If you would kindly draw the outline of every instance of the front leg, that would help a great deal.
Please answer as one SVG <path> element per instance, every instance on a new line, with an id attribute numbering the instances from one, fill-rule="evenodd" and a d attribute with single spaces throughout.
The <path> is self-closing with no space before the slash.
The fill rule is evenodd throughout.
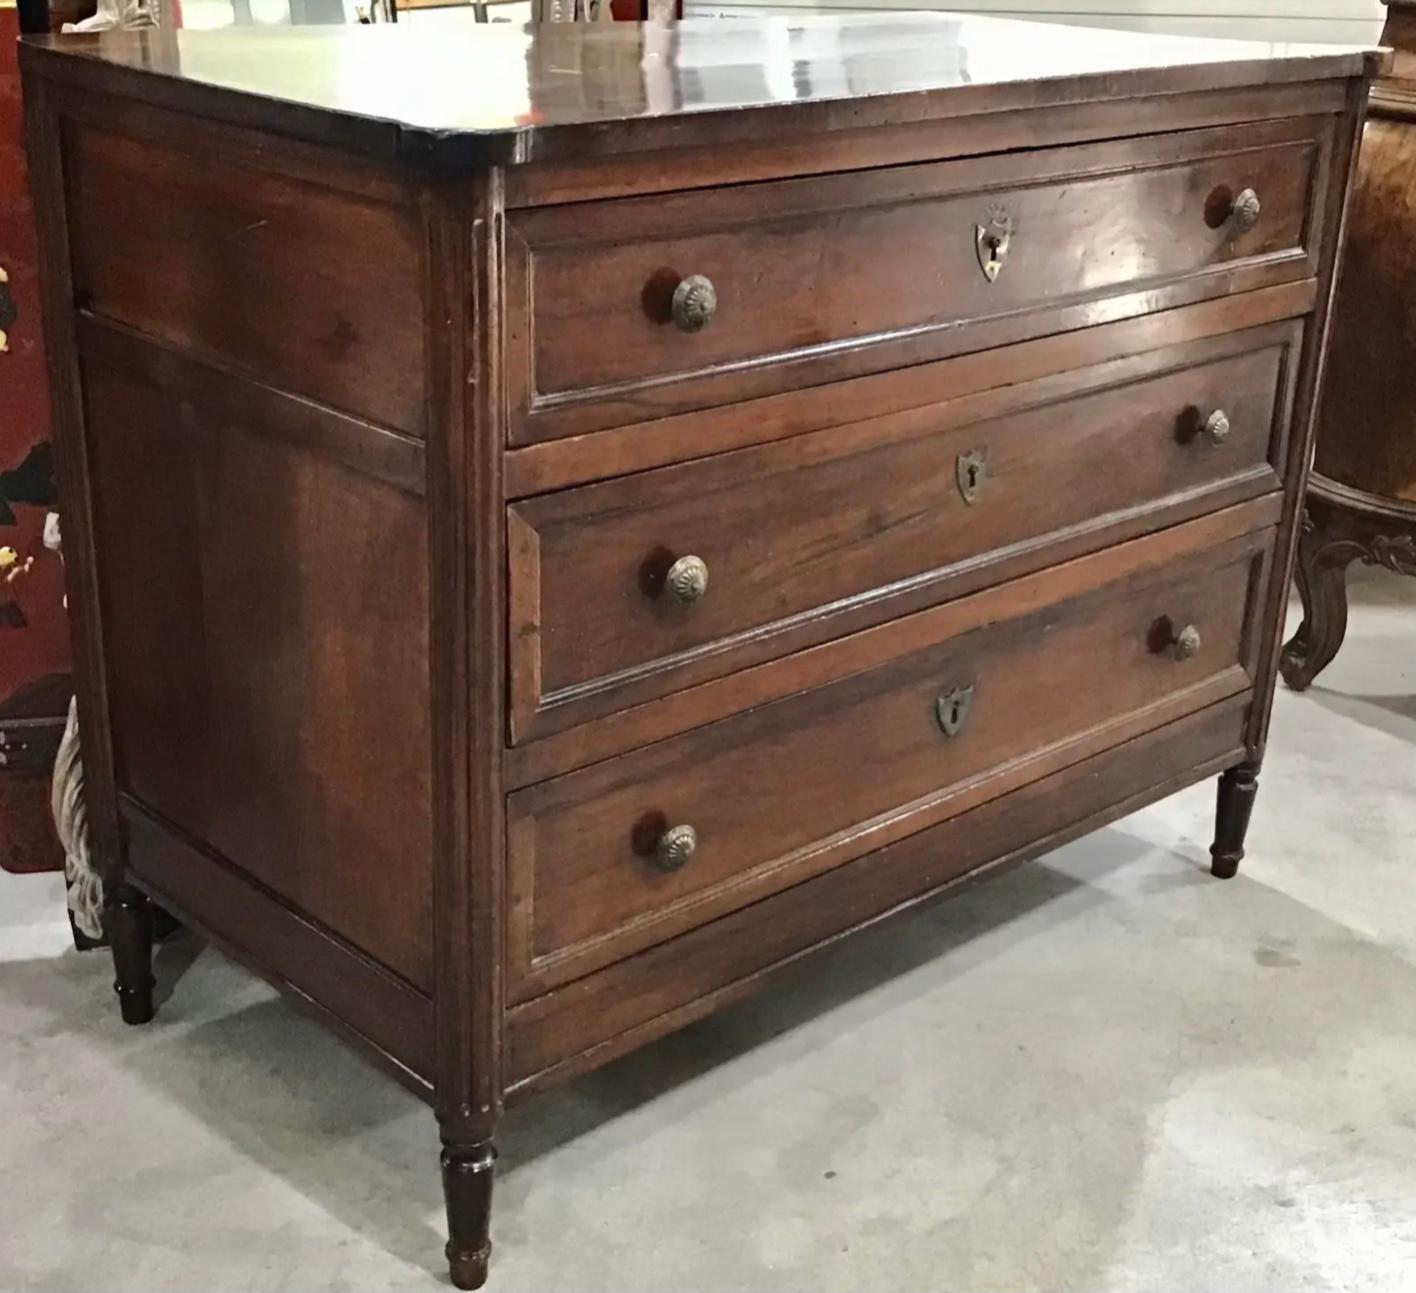
<path id="1" fill-rule="evenodd" d="M 1211 874 L 1219 878 L 1233 878 L 1244 855 L 1244 843 L 1257 790 L 1258 764 L 1247 762 L 1226 770 L 1219 778 L 1215 837 L 1210 849 L 1212 861 Z"/>
<path id="2" fill-rule="evenodd" d="M 153 910 L 146 895 L 125 882 L 118 882 L 108 895 L 105 907 L 105 927 L 110 943 L 115 971 L 115 991 L 119 998 L 121 1017 L 126 1024 L 135 1025 L 148 1023 L 154 1017 L 152 959 L 153 931 Z"/>
<path id="3" fill-rule="evenodd" d="M 490 1249 L 489 1224 L 496 1149 L 489 1140 L 467 1144 L 445 1143 L 441 1157 L 441 1164 L 449 1238 L 445 1249 L 452 1282 L 459 1290 L 479 1289 L 486 1281 Z"/>

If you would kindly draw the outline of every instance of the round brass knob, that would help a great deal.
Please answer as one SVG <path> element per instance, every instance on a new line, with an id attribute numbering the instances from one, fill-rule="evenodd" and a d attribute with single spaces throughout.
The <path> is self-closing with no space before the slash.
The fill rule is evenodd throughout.
<path id="1" fill-rule="evenodd" d="M 687 555 L 677 559 L 668 569 L 665 579 L 665 587 L 674 599 L 685 604 L 696 602 L 706 593 L 709 580 L 708 567 L 702 559 L 695 555 Z"/>
<path id="2" fill-rule="evenodd" d="M 1210 442 L 1217 445 L 1222 443 L 1229 435 L 1231 428 L 1231 423 L 1224 409 L 1216 409 L 1206 418 L 1202 429 L 1205 436 Z"/>
<path id="3" fill-rule="evenodd" d="M 667 828 L 655 844 L 654 860 L 658 868 L 667 872 L 678 871 L 690 860 L 696 850 L 698 842 L 697 833 L 691 825 L 683 824 Z"/>
<path id="4" fill-rule="evenodd" d="M 1250 231 L 1258 222 L 1261 212 L 1261 204 L 1257 193 L 1251 188 L 1245 188 L 1235 198 L 1231 207 L 1230 222 L 1235 231 L 1241 234 Z"/>
<path id="5" fill-rule="evenodd" d="M 717 294 L 713 284 L 705 275 L 688 275 L 680 281 L 673 294 L 671 307 L 673 322 L 681 331 L 692 333 L 702 330 L 712 319 L 717 309 Z"/>
<path id="6" fill-rule="evenodd" d="M 1168 652 L 1173 659 L 1183 661 L 1191 658 L 1197 654 L 1202 644 L 1201 634 L 1195 625 L 1187 625 L 1174 636 L 1168 648 Z"/>

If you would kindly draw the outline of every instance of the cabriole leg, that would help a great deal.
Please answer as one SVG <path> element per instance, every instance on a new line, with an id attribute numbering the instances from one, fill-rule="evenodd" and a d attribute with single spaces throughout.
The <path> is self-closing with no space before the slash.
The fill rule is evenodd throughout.
<path id="1" fill-rule="evenodd" d="M 153 912 L 146 896 L 130 885 L 121 882 L 112 889 L 106 902 L 105 921 L 115 969 L 115 991 L 118 995 L 123 1022 L 132 1025 L 148 1023 L 154 1016 L 153 990 L 155 983 L 152 972 Z"/>
<path id="2" fill-rule="evenodd" d="M 1211 874 L 1219 878 L 1233 878 L 1244 855 L 1244 843 L 1257 790 L 1257 764 L 1245 763 L 1225 771 L 1219 778 L 1215 838 L 1210 850 L 1212 861 Z"/>
<path id="3" fill-rule="evenodd" d="M 481 1288 L 486 1280 L 490 1250 L 489 1223 L 496 1151 L 491 1141 L 465 1145 L 446 1144 L 442 1150 L 441 1162 L 449 1238 L 445 1249 L 452 1282 L 458 1289 L 469 1290 Z"/>
<path id="4" fill-rule="evenodd" d="M 1361 549 L 1346 539 L 1328 534 L 1323 518 L 1311 510 L 1305 517 L 1294 576 L 1302 603 L 1303 615 L 1299 628 L 1281 652 L 1279 666 L 1285 682 L 1292 690 L 1304 691 L 1335 656 L 1344 641 L 1348 609 L 1346 583 L 1348 566 L 1361 555 Z"/>

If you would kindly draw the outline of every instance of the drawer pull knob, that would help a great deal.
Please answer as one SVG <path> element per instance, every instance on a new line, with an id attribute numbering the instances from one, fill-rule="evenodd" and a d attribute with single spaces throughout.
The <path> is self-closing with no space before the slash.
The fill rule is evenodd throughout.
<path id="1" fill-rule="evenodd" d="M 1213 444 L 1218 445 L 1224 442 L 1231 430 L 1231 423 L 1224 409 L 1215 409 L 1205 420 L 1202 430 L 1205 437 Z"/>
<path id="2" fill-rule="evenodd" d="M 671 306 L 673 322 L 680 330 L 689 333 L 701 331 L 712 319 L 717 309 L 717 294 L 713 284 L 705 275 L 688 275 L 680 281 L 673 294 Z"/>
<path id="3" fill-rule="evenodd" d="M 952 688 L 937 696 L 935 703 L 936 719 L 945 736 L 951 738 L 957 736 L 966 726 L 971 711 L 975 690 L 974 684 Z"/>
<path id="4" fill-rule="evenodd" d="M 684 604 L 691 604 L 702 598 L 707 590 L 709 579 L 708 567 L 702 559 L 695 555 L 686 555 L 675 560 L 668 570 L 665 579 L 665 587 L 675 600 Z"/>
<path id="5" fill-rule="evenodd" d="M 655 844 L 654 861 L 661 871 L 672 872 L 679 870 L 691 859 L 697 848 L 698 840 L 696 831 L 691 825 L 683 824 L 667 828 Z"/>
<path id="6" fill-rule="evenodd" d="M 1230 214 L 1230 222 L 1233 229 L 1240 234 L 1246 233 L 1254 228 L 1261 216 L 1261 201 L 1253 188 L 1244 188 L 1234 199 Z"/>
<path id="7" fill-rule="evenodd" d="M 1167 651 L 1171 658 L 1180 661 L 1188 660 L 1197 654 L 1202 644 L 1201 634 L 1195 625 L 1187 625 L 1174 635 L 1167 647 Z"/>

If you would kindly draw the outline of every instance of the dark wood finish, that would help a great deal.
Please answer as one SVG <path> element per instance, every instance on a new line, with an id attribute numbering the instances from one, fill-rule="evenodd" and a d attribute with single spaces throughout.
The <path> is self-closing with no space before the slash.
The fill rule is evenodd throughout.
<path id="1" fill-rule="evenodd" d="M 119 370 L 241 426 L 247 434 L 277 438 L 412 493 L 423 494 L 426 481 L 425 446 L 424 441 L 352 417 L 329 407 L 273 388 L 221 365 L 210 362 L 83 311 L 78 317 L 78 343 L 84 359 Z"/>
<path id="2" fill-rule="evenodd" d="M 146 901 L 169 907 L 351 1040 L 435 1106 L 455 1284 L 486 1278 L 495 1132 L 504 1099 L 580 1072 L 754 990 L 796 957 L 992 864 L 1033 855 L 1195 779 L 1224 770 L 1214 870 L 1237 860 L 1264 744 L 1353 149 L 1375 54 L 1359 49 L 1304 54 L 983 24 L 930 14 L 803 18 L 834 52 L 805 60 L 754 20 L 661 27 L 567 24 L 530 31 L 521 85 L 494 28 L 454 37 L 468 82 L 509 88 L 428 109 L 418 32 L 303 33 L 293 60 L 284 33 L 125 33 L 24 46 L 78 677 L 94 829 L 112 887 L 115 958 L 125 1016 L 150 1013 Z M 665 333 L 663 285 L 695 272 L 715 278 L 718 310 L 705 330 Z M 670 613 L 650 598 L 670 556 L 705 556 L 707 595 Z M 335 74 L 353 37 L 388 61 L 375 93 Z M 1015 217 L 1001 274 L 985 277 L 996 203 Z M 1257 224 L 1225 223 L 1243 185 L 1262 191 Z"/>
<path id="3" fill-rule="evenodd" d="M 1313 82 L 1136 96 L 1120 101 L 1089 99 L 1054 104 L 1044 115 L 1028 108 L 989 111 L 978 115 L 924 117 L 907 121 L 874 112 L 868 103 L 856 104 L 856 120 L 850 129 L 829 137 L 784 127 L 765 138 L 741 125 L 730 136 L 726 122 L 717 123 L 718 145 L 674 145 L 671 139 L 642 138 L 633 156 L 613 168 L 603 165 L 603 153 L 624 153 L 626 140 L 608 135 L 585 141 L 578 156 L 532 161 L 507 172 L 508 209 L 661 192 L 683 192 L 721 184 L 867 169 L 1069 143 L 1158 134 L 1243 121 L 1273 120 L 1342 110 L 1343 92 L 1339 82 Z"/>
<path id="4" fill-rule="evenodd" d="M 729 674 L 671 695 L 654 704 L 638 706 L 506 752 L 507 786 L 519 787 L 771 701 L 775 697 L 850 675 L 883 655 L 894 655 L 938 639 L 941 634 L 978 627 L 970 612 L 969 606 L 946 605 L 930 616 L 910 616 Z M 1149 567 L 1137 567 L 1131 549 L 1120 545 L 1100 552 L 1091 567 L 1097 579 L 1124 569 L 1156 568 L 1199 546 L 1223 544 L 1237 535 L 1277 525 L 1282 511 L 1278 495 L 1267 495 L 1224 511 L 1208 513 L 1187 525 L 1164 529 L 1147 548 Z M 1014 572 L 1010 562 L 961 581 L 956 590 L 961 597 L 997 582 L 1005 585 L 1006 597 L 992 605 L 1018 607 L 1045 601 L 1044 586 L 1055 577 L 1050 569 L 1035 570 L 1026 577 L 1003 579 Z M 1057 562 L 1086 549 L 1084 543 L 1055 546 L 1050 553 Z M 1132 535 L 1119 531 L 1112 534 L 1118 543 Z"/>
<path id="5" fill-rule="evenodd" d="M 438 1046 L 435 1103 L 444 1154 L 444 1190 L 449 1222 L 448 1260 L 459 1287 L 477 1287 L 486 1277 L 493 1132 L 502 1107 L 504 810 L 501 755 L 505 725 L 505 566 L 500 379 L 502 250 L 501 177 L 495 172 L 431 189 L 423 197 L 424 254 L 431 275 L 425 312 L 430 370 L 427 397 L 431 434 L 429 487 L 432 587 L 432 667 L 437 698 L 433 716 Z"/>
<path id="6" fill-rule="evenodd" d="M 57 484 L 64 511 L 63 532 L 68 614 L 74 660 L 74 691 L 82 726 L 86 805 L 91 850 L 109 895 L 122 892 L 126 879 L 113 768 L 113 737 L 109 712 L 92 513 L 93 501 L 76 336 L 63 156 L 58 115 L 52 102 L 53 88 L 46 80 L 26 75 L 24 86 L 29 177 L 36 211 L 44 213 L 36 222 L 39 241 L 45 346 L 49 378 Z"/>
<path id="7" fill-rule="evenodd" d="M 337 1027 L 347 1039 L 418 1094 L 427 1097 L 431 1091 L 435 1048 L 431 1000 L 350 944 L 238 870 L 212 850 L 195 842 L 126 795 L 121 801 L 122 822 L 133 864 L 132 879 L 184 923 L 214 941 L 326 1024 Z"/>
<path id="8" fill-rule="evenodd" d="M 148 897 L 130 884 L 120 882 L 105 895 L 104 931 L 111 946 L 116 977 L 114 987 L 119 1000 L 122 1020 L 128 1025 L 138 1025 L 150 1022 L 154 1015 L 153 993 L 155 982 L 152 971 L 153 926 L 151 906 Z"/>
<path id="9" fill-rule="evenodd" d="M 662 27 L 619 24 L 542 24 L 524 58 L 508 59 L 506 44 L 469 25 L 377 33 L 384 74 L 376 82 L 335 72 L 368 51 L 367 32 L 340 25 L 301 31 L 301 58 L 289 58 L 284 33 L 252 27 L 218 32 L 161 29 L 29 42 L 29 61 L 51 79 L 384 160 L 397 160 L 442 174 L 502 165 L 617 158 L 651 151 L 715 146 L 711 185 L 734 173 L 733 154 L 743 145 L 804 143 L 821 154 L 826 139 L 840 133 L 866 153 L 877 143 L 863 131 L 973 119 L 986 149 L 1017 146 L 989 134 L 983 118 L 1028 113 L 1043 133 L 1054 109 L 1086 105 L 1115 108 L 1108 136 L 1129 135 L 1132 103 L 1141 99 L 1167 130 L 1202 97 L 1214 97 L 1213 125 L 1281 114 L 1252 106 L 1256 87 L 1297 88 L 1287 112 L 1340 111 L 1339 79 L 1372 76 L 1385 59 L 1375 47 L 1328 47 L 1276 57 L 1266 43 L 1228 49 L 1115 30 L 1098 42 L 1089 30 L 1021 23 L 1003 33 L 986 25 L 960 27 L 953 15 L 895 12 L 873 15 L 801 15 L 792 19 L 830 27 L 811 53 L 783 41 L 770 24 L 697 19 Z M 430 115 L 425 81 L 434 59 L 456 64 L 477 95 L 442 99 Z M 705 78 L 703 67 L 744 68 L 742 75 Z M 1008 42 L 1008 58 L 995 57 L 998 41 Z"/>
<path id="10" fill-rule="evenodd" d="M 50 31 L 50 5 L 48 0 L 17 0 L 19 23 L 19 29 L 22 34 L 42 34 Z"/>
<path id="11" fill-rule="evenodd" d="M 266 383 L 406 432 L 422 432 L 422 355 L 417 228 L 412 206 L 354 194 L 327 182 L 251 168 L 212 147 L 226 142 L 168 128 L 154 137 L 125 136 L 83 121 L 70 128 L 65 139 L 76 298 L 91 312 L 179 346 L 195 355 L 257 375 Z M 153 192 L 163 194 L 161 211 L 153 211 Z"/>
<path id="12" fill-rule="evenodd" d="M 451 1280 L 455 1287 L 465 1290 L 479 1289 L 486 1281 L 491 1247 L 489 1235 L 495 1149 L 489 1141 L 462 1148 L 443 1148 L 441 1160 L 449 1237 L 446 1250 Z"/>
<path id="13" fill-rule="evenodd" d="M 1106 300 L 1148 290 L 1161 298 L 1147 307 L 1226 292 L 1232 276 L 1255 288 L 1311 275 L 1322 236 L 1322 214 L 1309 209 L 1325 171 L 1330 118 L 1303 118 L 1254 125 L 743 187 L 515 212 L 509 223 L 507 371 L 515 445 L 641 419 L 647 406 L 662 414 L 927 360 L 1058 330 L 1055 316 L 1085 310 L 1090 322 L 1137 311 Z M 670 296 L 688 274 L 705 274 L 717 288 L 717 313 L 703 330 L 685 334 L 671 320 Z M 976 229 L 1000 206 L 1013 226 L 1005 267 L 993 282 L 979 268 Z M 1232 195 L 1248 187 L 1262 194 L 1264 217 L 1242 233 L 1227 219 Z M 1053 249 L 1083 236 L 1097 250 L 1086 258 L 1056 257 Z M 1146 212 L 1184 210 L 1190 217 L 1152 225 Z"/>
<path id="14" fill-rule="evenodd" d="M 1134 318 L 1115 321 L 886 373 L 740 401 L 728 416 L 720 408 L 697 411 L 515 449 L 506 455 L 506 487 L 509 497 L 518 498 L 695 458 L 707 438 L 721 452 L 866 419 L 975 396 L 978 418 L 1008 411 L 1015 406 L 1015 388 L 1046 377 L 1058 380 L 1057 395 L 1063 397 L 1079 371 L 1143 354 L 1307 314 L 1314 306 L 1315 286 L 1311 279 Z"/>
<path id="15" fill-rule="evenodd" d="M 508 1072 L 514 1094 L 522 1095 L 584 1072 L 760 988 L 765 979 L 808 952 L 854 930 L 914 906 L 985 865 L 1003 865 L 1039 855 L 1226 766 L 1242 756 L 1247 695 L 1207 708 L 1157 733 L 1147 734 L 856 860 L 513 1009 L 508 1016 Z"/>
<path id="16" fill-rule="evenodd" d="M 886 663 L 512 795 L 508 807 L 510 910 L 509 960 L 521 1001 L 723 911 L 761 898 L 870 847 L 880 847 L 1053 768 L 1252 686 L 1246 632 L 1259 534 L 1204 552 L 1198 564 L 1170 564 L 1146 577 L 1144 542 L 1131 545 L 1132 568 L 1095 588 L 1097 561 L 1074 562 L 1065 579 L 1054 575 L 1037 594 L 1077 593 L 1050 603 L 1013 602 L 1009 584 L 896 624 L 925 646 L 893 659 L 880 644 L 871 653 Z M 663 831 L 680 822 L 695 827 L 699 846 L 687 865 L 669 874 L 657 867 L 653 847 Z M 935 704 L 954 687 L 969 688 L 968 726 L 951 737 L 941 730 Z M 1191 659 L 1173 659 L 1169 644 L 1186 625 L 1198 626 L 1203 644 Z M 794 770 L 789 781 L 773 773 L 779 766 Z"/>
<path id="17" fill-rule="evenodd" d="M 1305 615 L 1299 629 L 1283 649 L 1281 667 L 1286 683 L 1304 691 L 1339 651 L 1347 626 L 1346 572 L 1354 560 L 1408 575 L 1416 574 L 1416 350 L 1410 339 L 1411 302 L 1416 295 L 1416 221 L 1411 218 L 1409 193 L 1416 162 L 1416 5 L 1391 0 L 1382 40 L 1396 49 L 1395 66 L 1372 86 L 1352 199 L 1350 247 L 1333 307 L 1329 373 L 1320 410 L 1315 453 L 1296 574 Z"/>
<path id="18" fill-rule="evenodd" d="M 1303 619 L 1293 637 L 1284 646 L 1279 664 L 1285 682 L 1295 690 L 1304 691 L 1337 654 L 1345 637 L 1348 607 L 1346 589 L 1347 571 L 1355 561 L 1401 574 L 1416 575 L 1416 508 L 1389 503 L 1367 492 L 1352 490 L 1314 475 L 1307 494 L 1295 577 L 1303 608 Z"/>
<path id="19" fill-rule="evenodd" d="M 1226 879 L 1234 876 L 1244 855 L 1244 843 L 1257 791 L 1257 766 L 1250 761 L 1224 771 L 1218 783 L 1215 839 L 1211 846 L 1211 873 L 1218 878 Z"/>
<path id="20" fill-rule="evenodd" d="M 1111 540 L 1111 526 L 1139 520 L 1163 525 L 1183 502 L 1208 510 L 1219 494 L 1226 500 L 1276 489 L 1285 451 L 1287 355 L 1300 330 L 1289 324 L 1071 373 L 1066 380 L 1003 388 L 1020 413 L 977 421 L 980 408 L 999 399 L 962 400 L 531 500 L 510 509 L 512 741 L 557 730 L 787 651 L 804 640 L 834 636 L 828 619 L 856 628 L 897 614 L 899 597 L 946 596 L 957 578 L 1029 553 L 1037 566 L 1055 562 L 1051 544 L 1087 533 L 1094 547 Z M 688 553 L 705 560 L 711 581 L 702 599 L 685 605 L 665 585 L 670 565 Z M 1221 444 L 1205 435 L 1203 421 L 1222 408 L 1232 429 Z M 980 481 L 967 500 L 958 477 L 969 454 Z"/>
<path id="21" fill-rule="evenodd" d="M 417 499 L 282 439 L 247 432 L 250 415 L 186 399 L 173 387 L 149 384 L 140 372 L 86 359 L 83 367 L 92 459 L 98 479 L 92 516 L 97 545 L 111 556 L 98 578 L 107 627 L 106 659 L 118 786 L 425 992 L 433 983 L 426 555 L 424 516 Z"/>

